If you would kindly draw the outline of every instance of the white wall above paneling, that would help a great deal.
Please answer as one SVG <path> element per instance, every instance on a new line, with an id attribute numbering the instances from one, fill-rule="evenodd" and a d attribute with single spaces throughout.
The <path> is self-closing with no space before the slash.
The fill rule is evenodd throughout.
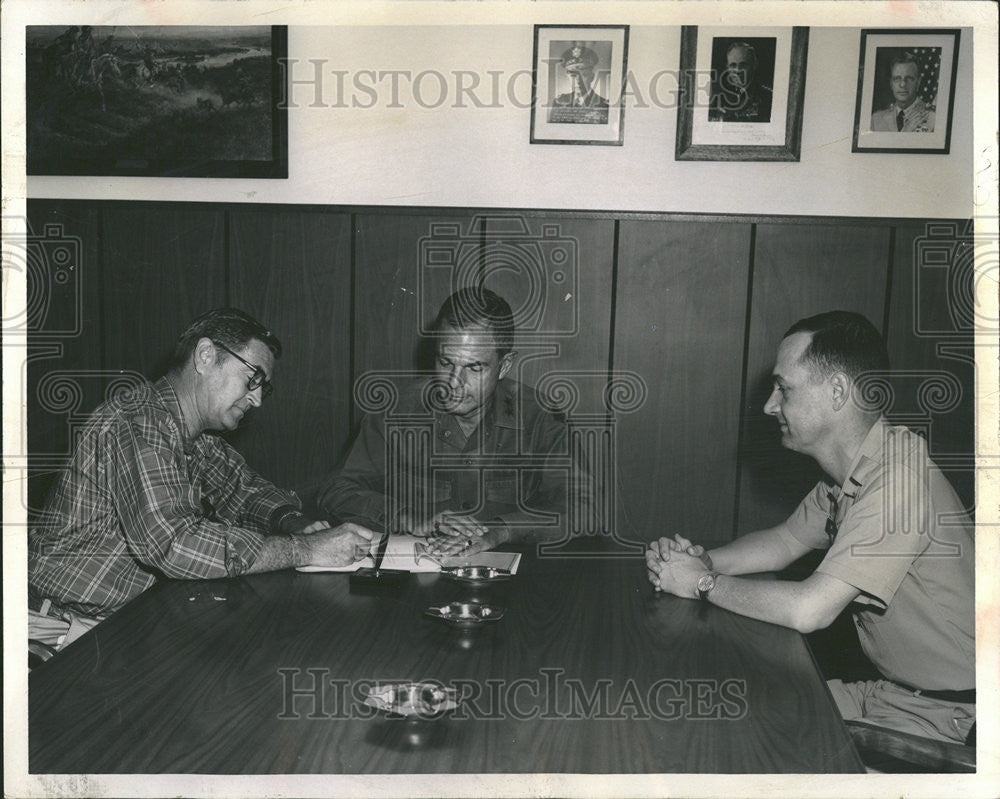
<path id="1" fill-rule="evenodd" d="M 290 25 L 288 40 L 292 80 L 289 115 L 289 176 L 288 180 L 174 179 L 91 177 L 29 177 L 28 196 L 39 197 L 422 206 L 469 206 L 727 213 L 914 217 L 970 215 L 973 205 L 973 29 L 962 29 L 951 148 L 949 155 L 851 153 L 861 27 L 810 26 L 801 162 L 678 162 L 673 158 L 677 113 L 672 100 L 677 78 L 662 71 L 678 69 L 681 27 L 677 25 L 636 24 L 647 18 L 635 11 L 605 21 L 631 23 L 628 65 L 634 94 L 626 106 L 623 147 L 529 144 L 532 23 L 503 24 L 511 7 L 496 3 L 493 24 L 396 25 L 389 13 L 382 24 Z M 948 24 L 938 15 L 926 24 Z M 537 21 L 553 21 L 538 12 Z"/>

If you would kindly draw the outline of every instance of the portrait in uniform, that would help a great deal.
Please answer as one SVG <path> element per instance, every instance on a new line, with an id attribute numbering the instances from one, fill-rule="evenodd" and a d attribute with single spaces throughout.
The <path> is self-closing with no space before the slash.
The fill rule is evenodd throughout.
<path id="1" fill-rule="evenodd" d="M 556 87 L 561 92 L 551 99 L 548 117 L 548 123 L 608 124 L 609 102 L 594 87 L 595 79 L 601 71 L 607 75 L 608 64 L 601 64 L 601 59 L 595 47 L 604 46 L 610 52 L 611 42 L 588 42 L 576 41 L 568 43 L 555 41 L 551 45 L 551 49 L 558 52 L 557 80 Z"/>
<path id="2" fill-rule="evenodd" d="M 877 55 L 876 83 L 873 94 L 877 110 L 873 108 L 870 129 L 876 132 L 931 133 L 935 131 L 938 76 L 940 65 L 940 48 L 924 47 L 910 50 L 895 48 L 878 48 Z"/>
<path id="3" fill-rule="evenodd" d="M 776 38 L 761 38 L 739 39 L 728 37 L 714 37 L 712 48 L 713 79 L 710 92 L 709 121 L 732 122 L 769 123 L 771 118 L 773 95 L 774 59 Z"/>

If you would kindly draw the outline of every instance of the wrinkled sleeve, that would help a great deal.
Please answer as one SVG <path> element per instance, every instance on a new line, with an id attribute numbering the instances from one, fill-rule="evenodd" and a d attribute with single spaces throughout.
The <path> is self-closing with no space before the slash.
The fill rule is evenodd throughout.
<path id="1" fill-rule="evenodd" d="M 273 519 L 277 510 L 297 510 L 301 508 L 301 503 L 294 492 L 277 487 L 249 468 L 242 456 L 222 439 L 212 436 L 206 441 L 205 492 L 219 520 L 250 529 L 265 535 L 273 533 Z"/>
<path id="2" fill-rule="evenodd" d="M 546 411 L 538 415 L 529 434 L 528 449 L 532 456 L 544 456 L 541 469 L 529 469 L 520 481 L 526 490 L 520 497 L 525 508 L 500 513 L 498 517 L 511 531 L 518 540 L 547 541 L 561 540 L 570 536 L 593 534 L 603 532 L 596 516 L 595 492 L 599 487 L 595 486 L 594 473 L 589 469 L 583 446 L 573 446 L 564 422 Z M 552 524 L 538 525 L 539 512 L 551 514 L 555 517 Z"/>
<path id="3" fill-rule="evenodd" d="M 319 505 L 323 511 L 341 522 L 352 522 L 361 524 L 376 530 L 384 530 L 386 526 L 385 432 L 381 418 L 374 414 L 365 414 L 357 436 L 343 465 L 328 478 L 321 489 L 318 500 Z"/>
<path id="4" fill-rule="evenodd" d="M 826 549 L 829 545 L 829 538 L 825 531 L 826 522 L 829 514 L 829 500 L 827 496 L 829 489 L 821 480 L 800 503 L 785 523 L 785 527 L 800 543 L 813 549 Z"/>
<path id="5" fill-rule="evenodd" d="M 864 488 L 864 492 L 850 508 L 829 551 L 816 570 L 846 582 L 868 595 L 860 600 L 884 608 L 888 606 L 915 559 L 928 545 L 930 525 L 929 489 L 926 472 L 922 474 L 902 464 L 893 464 L 877 474 Z"/>
<path id="6" fill-rule="evenodd" d="M 134 557 L 146 567 L 170 578 L 197 578 L 234 577 L 244 573 L 258 557 L 262 543 L 261 533 L 224 522 L 209 521 L 204 514 L 200 491 L 188 478 L 184 453 L 164 421 L 151 413 L 120 420 L 114 431 L 116 446 L 103 448 L 113 461 L 106 470 L 115 507 L 128 548 Z"/>

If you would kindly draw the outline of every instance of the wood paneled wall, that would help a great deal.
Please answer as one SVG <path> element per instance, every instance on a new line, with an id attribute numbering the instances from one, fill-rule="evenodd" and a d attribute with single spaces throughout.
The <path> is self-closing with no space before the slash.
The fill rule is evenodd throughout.
<path id="1" fill-rule="evenodd" d="M 615 370 L 630 370 L 642 376 L 648 387 L 646 404 L 636 412 L 620 419 L 618 440 L 620 530 L 630 538 L 642 540 L 686 529 L 696 540 L 727 540 L 732 536 L 737 471 L 735 455 L 738 442 L 748 283 L 748 258 L 752 227 L 744 223 L 713 224 L 710 231 L 697 222 L 626 221 L 621 223 L 615 325 Z"/>
<path id="2" fill-rule="evenodd" d="M 862 313 L 878 327 L 882 327 L 889 251 L 889 228 L 880 226 L 758 224 L 753 257 L 753 283 L 747 349 L 746 395 L 741 446 L 739 533 L 772 526 L 783 520 L 821 476 L 812 458 L 780 448 L 780 433 L 774 420 L 762 411 L 772 387 L 771 374 L 777 347 L 785 331 L 798 319 L 832 309 L 846 309 Z"/>
<path id="3" fill-rule="evenodd" d="M 51 340 L 35 337 L 28 369 L 29 444 L 34 457 L 30 500 L 36 508 L 54 463 L 68 450 L 70 425 L 64 406 L 35 394 L 56 373 L 86 373 L 73 413 L 77 420 L 97 404 L 108 376 L 121 369 L 161 374 L 177 336 L 197 313 L 227 303 L 243 308 L 274 329 L 286 348 L 276 369 L 276 393 L 231 440 L 265 477 L 308 492 L 339 462 L 357 420 L 352 395 L 353 380 L 371 370 L 417 368 L 420 332 L 455 285 L 481 279 L 506 297 L 520 317 L 519 378 L 533 384 L 550 371 L 572 372 L 580 388 L 580 412 L 599 411 L 608 374 L 626 371 L 639 376 L 647 393 L 641 408 L 615 419 L 619 535 L 641 541 L 678 530 L 711 544 L 784 519 L 818 475 L 811 461 L 781 449 L 775 423 L 762 413 L 775 351 L 784 330 L 802 316 L 837 307 L 861 311 L 885 332 L 899 381 L 892 411 L 925 428 L 933 450 L 967 503 L 972 506 L 972 348 L 961 301 L 972 274 L 922 263 L 928 239 L 961 254 L 961 224 L 945 222 L 733 217 L 454 210 L 102 202 L 30 200 L 29 221 L 37 236 L 52 222 L 80 242 L 79 291 L 82 334 Z M 944 373 L 959 395 L 929 403 L 919 381 Z M 73 312 L 62 284 L 51 292 L 50 326 Z"/>

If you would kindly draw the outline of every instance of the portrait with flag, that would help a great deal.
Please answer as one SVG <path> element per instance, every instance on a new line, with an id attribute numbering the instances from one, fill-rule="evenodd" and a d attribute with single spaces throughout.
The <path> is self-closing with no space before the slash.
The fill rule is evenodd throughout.
<path id="1" fill-rule="evenodd" d="M 875 112 L 893 105 L 894 99 L 892 88 L 892 64 L 899 59 L 913 60 L 918 78 L 917 98 L 932 111 L 936 110 L 941 61 L 941 47 L 886 48 L 881 47 L 876 50 L 875 84 L 871 112 Z"/>
<path id="2" fill-rule="evenodd" d="M 863 30 L 855 120 L 853 152 L 882 152 L 945 153 L 949 152 L 953 103 L 958 67 L 959 30 Z"/>

